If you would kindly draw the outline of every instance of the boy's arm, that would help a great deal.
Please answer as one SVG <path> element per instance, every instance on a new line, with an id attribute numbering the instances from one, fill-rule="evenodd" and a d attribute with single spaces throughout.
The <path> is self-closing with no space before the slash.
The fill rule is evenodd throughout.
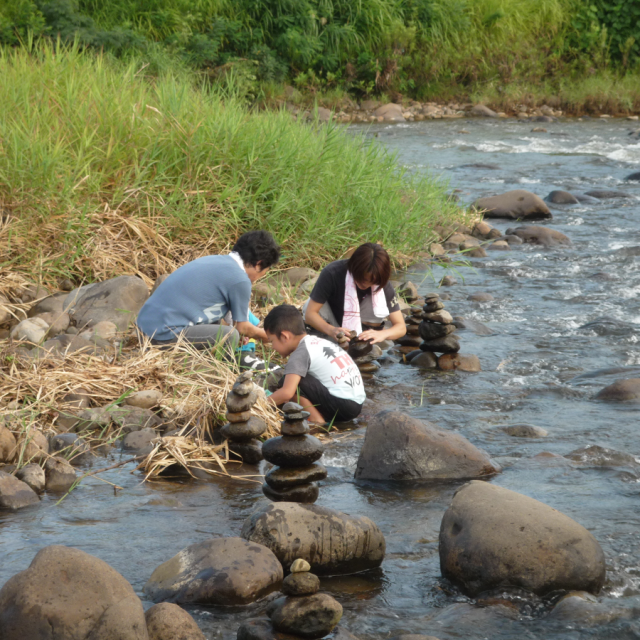
<path id="1" fill-rule="evenodd" d="M 268 401 L 277 406 L 285 403 L 293 399 L 296 395 L 301 376 L 294 374 L 286 374 L 283 386 L 268 397 Z"/>

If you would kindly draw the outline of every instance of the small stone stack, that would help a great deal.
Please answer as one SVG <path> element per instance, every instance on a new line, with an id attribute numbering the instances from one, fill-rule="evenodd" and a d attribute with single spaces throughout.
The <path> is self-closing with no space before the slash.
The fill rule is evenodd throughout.
<path id="1" fill-rule="evenodd" d="M 268 499 L 275 501 L 313 503 L 317 500 L 319 492 L 317 481 L 326 478 L 327 472 L 324 466 L 316 462 L 323 456 L 324 446 L 315 436 L 309 435 L 309 426 L 307 419 L 310 415 L 300 404 L 289 402 L 282 407 L 285 417 L 281 429 L 282 436 L 267 440 L 262 447 L 263 458 L 276 466 L 266 474 L 263 492 Z"/>
<path id="2" fill-rule="evenodd" d="M 441 367 L 439 362 L 450 354 L 456 354 L 460 349 L 460 344 L 458 338 L 454 333 L 456 329 L 451 314 L 444 309 L 444 305 L 436 292 L 425 295 L 425 304 L 421 315 L 422 321 L 419 325 L 419 333 L 423 341 L 419 348 L 423 353 L 422 359 L 431 357 L 435 366 L 443 369 L 452 367 Z M 434 354 L 444 354 L 438 357 Z"/>
<path id="3" fill-rule="evenodd" d="M 358 339 L 355 331 L 351 331 L 350 340 L 345 336 L 345 341 L 340 341 L 340 337 L 338 337 L 340 347 L 346 351 L 352 358 L 362 374 L 363 378 L 370 378 L 380 369 L 380 365 L 377 359 L 382 356 L 382 350 L 376 345 L 372 344 L 368 341 Z"/>
<path id="4" fill-rule="evenodd" d="M 318 593 L 320 586 L 319 578 L 310 572 L 311 567 L 308 562 L 302 559 L 295 559 L 290 568 L 291 573 L 283 580 L 282 589 L 284 596 L 271 603 L 267 609 L 268 618 L 258 618 L 244 622 L 238 630 L 237 640 L 276 640 L 283 637 L 289 638 L 320 639 L 335 631 L 336 635 L 346 639 L 355 638 L 343 629 L 336 628 L 342 616 L 343 608 L 333 597 L 325 593 Z"/>
<path id="5" fill-rule="evenodd" d="M 220 432 L 229 442 L 230 451 L 240 457 L 245 464 L 258 464 L 262 459 L 262 444 L 257 438 L 265 432 L 266 424 L 261 418 L 252 415 L 251 409 L 255 404 L 258 397 L 252 378 L 252 372 L 244 372 L 237 379 L 226 399 L 227 412 L 226 417 L 229 422 L 222 427 Z"/>
<path id="6" fill-rule="evenodd" d="M 274 629 L 279 632 L 309 638 L 321 638 L 331 633 L 341 619 L 343 611 L 342 606 L 330 594 L 318 593 L 320 586 L 319 578 L 310 571 L 311 567 L 308 562 L 302 559 L 296 559 L 291 566 L 291 573 L 284 579 L 282 589 L 285 597 L 277 599 L 268 609 L 268 614 Z"/>
<path id="7" fill-rule="evenodd" d="M 405 336 L 395 341 L 399 348 L 400 352 L 406 354 L 410 353 L 415 350 L 420 348 L 422 340 L 419 334 L 419 326 L 422 320 L 423 311 L 422 307 L 411 307 L 405 317 L 405 321 L 407 328 L 407 332 Z"/>

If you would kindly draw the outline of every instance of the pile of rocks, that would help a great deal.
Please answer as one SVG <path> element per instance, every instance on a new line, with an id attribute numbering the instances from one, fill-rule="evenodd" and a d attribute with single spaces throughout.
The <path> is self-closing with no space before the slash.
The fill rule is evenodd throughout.
<path id="1" fill-rule="evenodd" d="M 258 398 L 256 389 L 252 379 L 253 372 L 248 371 L 241 374 L 237 379 L 226 399 L 227 412 L 226 417 L 228 421 L 220 430 L 221 435 L 229 441 L 229 448 L 232 453 L 241 458 L 244 463 L 251 464 L 258 464 L 262 459 L 262 444 L 257 438 L 265 432 L 266 424 L 261 418 L 252 415 L 251 410 Z"/>
<path id="2" fill-rule="evenodd" d="M 307 420 L 310 414 L 299 404 L 289 401 L 283 407 L 285 417 L 281 427 L 282 436 L 269 439 L 262 447 L 263 458 L 276 466 L 266 474 L 262 492 L 272 501 L 307 503 L 313 503 L 317 500 L 319 493 L 317 482 L 327 477 L 326 468 L 317 462 L 322 456 L 324 451 L 324 445 L 314 436 L 309 435 L 309 426 Z"/>
<path id="3" fill-rule="evenodd" d="M 307 561 L 299 558 L 294 561 L 290 568 L 291 573 L 284 579 L 281 591 L 286 595 L 274 601 L 267 610 L 268 619 L 258 619 L 250 620 L 242 624 L 237 633 L 238 640 L 255 640 L 276 637 L 277 633 L 286 634 L 290 637 L 308 638 L 312 639 L 321 638 L 331 633 L 336 627 L 342 616 L 342 606 L 330 594 L 318 593 L 320 586 L 319 578 L 310 571 L 311 567 Z"/>
<path id="4" fill-rule="evenodd" d="M 380 363 L 376 360 L 382 356 L 382 350 L 378 345 L 374 345 L 367 341 L 359 340 L 355 331 L 352 331 L 350 337 L 343 334 L 338 334 L 338 340 L 339 346 L 347 352 L 355 362 L 364 378 L 369 378 L 380 369 Z"/>
<path id="5" fill-rule="evenodd" d="M 472 372 L 481 371 L 480 363 L 477 356 L 459 354 L 460 345 L 451 314 L 445 310 L 443 303 L 438 293 L 430 293 L 425 296 L 425 303 L 422 309 L 412 308 L 407 318 L 408 334 L 403 340 L 400 349 L 405 355 L 405 360 L 415 366 L 434 369 L 438 368 L 445 371 L 458 370 Z"/>

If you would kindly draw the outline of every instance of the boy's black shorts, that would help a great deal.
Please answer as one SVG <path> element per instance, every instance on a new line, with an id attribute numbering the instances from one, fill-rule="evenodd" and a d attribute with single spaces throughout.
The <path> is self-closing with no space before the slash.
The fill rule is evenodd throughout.
<path id="1" fill-rule="evenodd" d="M 300 379 L 299 386 L 300 395 L 310 401 L 318 410 L 322 415 L 326 422 L 346 422 L 355 419 L 361 413 L 362 405 L 352 400 L 344 399 L 336 397 L 330 394 L 327 388 L 316 378 L 313 375 L 310 374 Z M 278 385 L 278 389 L 282 387 L 286 376 L 283 376 Z"/>

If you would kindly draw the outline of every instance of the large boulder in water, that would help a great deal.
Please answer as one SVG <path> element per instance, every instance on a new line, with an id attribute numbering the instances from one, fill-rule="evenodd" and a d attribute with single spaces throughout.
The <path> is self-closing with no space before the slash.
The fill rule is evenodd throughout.
<path id="1" fill-rule="evenodd" d="M 28 569 L 12 577 L 0 590 L 0 637 L 4 640 L 24 640 L 29 639 L 50 640 L 149 640 L 142 604 L 129 583 L 117 572 L 104 562 L 80 550 L 61 546 L 49 546 L 38 552 Z"/>
<path id="2" fill-rule="evenodd" d="M 145 617 L 149 640 L 206 640 L 204 635 L 197 625 L 194 619 L 185 611 L 177 605 L 169 603 L 161 603 L 153 606 L 145 612 Z"/>
<path id="3" fill-rule="evenodd" d="M 599 400 L 612 401 L 631 401 L 640 399 L 640 378 L 630 378 L 617 381 L 599 391 L 595 398 Z"/>
<path id="4" fill-rule="evenodd" d="M 143 590 L 153 601 L 169 601 L 180 604 L 241 605 L 253 602 L 267 595 L 278 588 L 283 577 L 283 570 L 274 553 L 264 546 L 235 537 L 212 539 L 190 545 L 175 556 L 155 569 Z"/>
<path id="5" fill-rule="evenodd" d="M 149 296 L 148 288 L 141 278 L 134 276 L 121 276 L 103 282 L 92 284 L 70 292 L 64 302 L 64 307 L 72 318 L 76 327 L 80 330 L 91 328 L 100 322 L 105 321 L 113 322 L 120 332 L 126 330 L 129 325 L 135 321 L 138 313 Z"/>
<path id="6" fill-rule="evenodd" d="M 383 534 L 370 519 L 362 516 L 351 516 L 336 510 L 318 506 L 288 502 L 266 505 L 245 521 L 241 535 L 246 539 L 263 545 L 272 550 L 287 571 L 294 559 L 301 558 L 310 563 L 312 572 L 319 575 L 341 575 L 354 573 L 377 567 L 381 564 L 385 554 L 386 544 Z"/>
<path id="7" fill-rule="evenodd" d="M 572 245 L 570 239 L 564 234 L 557 230 L 535 225 L 528 225 L 519 227 L 507 229 L 506 235 L 514 235 L 522 239 L 524 243 L 540 245 L 547 247 Z"/>
<path id="8" fill-rule="evenodd" d="M 455 480 L 475 478 L 494 474 L 500 470 L 498 466 L 493 464 L 487 454 L 476 447 L 459 434 L 442 431 L 434 425 L 395 411 L 383 411 L 375 416 L 369 423 L 355 473 L 356 479 L 389 480 Z"/>
<path id="9" fill-rule="evenodd" d="M 439 539 L 440 566 L 443 576 L 472 596 L 491 589 L 513 587 L 522 588 L 540 595 L 559 590 L 583 590 L 598 594 L 605 580 L 605 558 L 600 545 L 586 529 L 564 514 L 532 498 L 481 481 L 472 481 L 457 491 L 442 520 Z"/>
<path id="10" fill-rule="evenodd" d="M 393 103 L 389 103 L 379 107 L 374 112 L 375 117 L 382 117 L 384 121 L 393 122 L 405 122 L 401 105 Z"/>
<path id="11" fill-rule="evenodd" d="M 526 190 L 514 190 L 499 195 L 481 198 L 475 201 L 473 205 L 477 210 L 484 209 L 484 218 L 497 218 L 533 220 L 544 219 L 551 219 L 552 215 L 546 203 L 538 196 Z"/>

